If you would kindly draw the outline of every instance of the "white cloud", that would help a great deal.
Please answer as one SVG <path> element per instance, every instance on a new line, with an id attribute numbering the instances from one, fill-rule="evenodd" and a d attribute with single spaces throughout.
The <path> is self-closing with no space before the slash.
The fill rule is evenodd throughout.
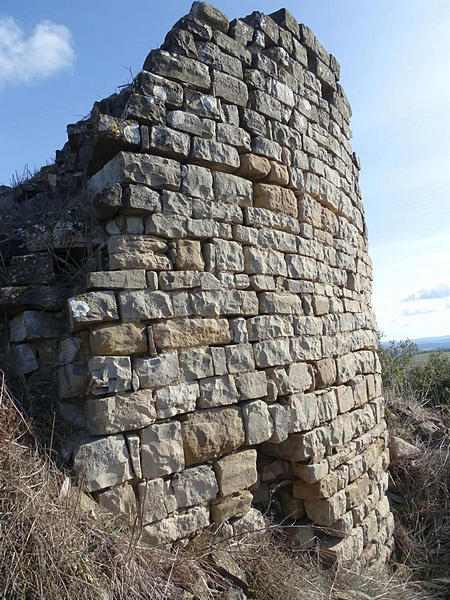
<path id="1" fill-rule="evenodd" d="M 428 289 L 422 289 L 414 293 L 409 295 L 402 299 L 403 302 L 410 302 L 420 300 L 425 300 L 441 298 L 446 298 L 450 296 L 450 285 L 444 284 L 439 284 L 432 288 Z"/>
<path id="2" fill-rule="evenodd" d="M 75 57 L 72 42 L 72 36 L 70 31 L 67 27 L 45 20 L 38 23 L 31 34 L 27 38 L 24 32 L 12 17 L 0 17 L 0 89 L 8 85 L 25 84 L 31 84 L 50 77 L 58 72 L 69 69 L 73 65 Z"/>

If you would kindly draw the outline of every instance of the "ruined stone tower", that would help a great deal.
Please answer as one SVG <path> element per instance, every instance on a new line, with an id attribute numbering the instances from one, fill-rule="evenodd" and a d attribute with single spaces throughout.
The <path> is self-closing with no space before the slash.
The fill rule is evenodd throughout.
<path id="1" fill-rule="evenodd" d="M 68 127 L 69 140 L 54 163 L 31 181 L 3 195 L 2 231 L 8 282 L 0 291 L 0 307 L 9 314 L 9 335 L 15 364 L 31 394 L 58 398 L 60 413 L 79 429 L 81 437 L 70 458 L 84 485 L 104 507 L 132 516 L 138 510 L 143 522 L 143 540 L 155 544 L 182 540 L 216 522 L 234 534 L 265 524 L 257 507 L 273 501 L 288 524 L 303 525 L 293 531 L 299 545 L 319 543 L 323 555 L 359 566 L 383 564 L 392 549 L 393 522 L 386 496 L 389 457 L 374 320 L 371 308 L 371 266 L 358 179 L 359 161 L 349 145 L 351 108 L 339 83 L 339 65 L 309 30 L 283 9 L 267 16 L 258 12 L 231 22 L 219 10 L 195 1 L 190 13 L 173 26 L 160 50 L 151 51 L 134 82 L 119 93 L 94 105 L 90 118 Z"/>

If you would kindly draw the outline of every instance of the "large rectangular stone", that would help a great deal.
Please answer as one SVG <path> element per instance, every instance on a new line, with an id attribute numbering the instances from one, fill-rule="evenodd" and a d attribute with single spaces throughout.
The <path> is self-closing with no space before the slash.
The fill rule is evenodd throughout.
<path id="1" fill-rule="evenodd" d="M 292 357 L 290 353 L 288 340 L 280 339 L 272 340 L 262 341 L 254 344 L 254 353 L 256 365 L 261 368 L 263 368 L 288 364 L 292 361 Z"/>
<path id="2" fill-rule="evenodd" d="M 219 172 L 213 173 L 214 185 L 214 195 L 216 200 L 228 204 L 236 204 L 240 206 L 252 206 L 253 187 L 251 182 L 246 179 L 230 174 Z"/>
<path id="3" fill-rule="evenodd" d="M 175 191 L 179 190 L 181 182 L 181 167 L 179 163 L 171 159 L 159 157 L 141 153 L 136 153 L 121 151 L 88 180 L 88 192 L 92 196 L 106 188 L 117 183 L 140 183 L 156 189 L 166 189 Z"/>
<path id="4" fill-rule="evenodd" d="M 245 272 L 249 274 L 258 274 L 282 276 L 287 274 L 286 265 L 283 254 L 274 250 L 268 248 L 262 249 L 246 246 L 244 250 Z"/>
<path id="5" fill-rule="evenodd" d="M 210 501 L 216 497 L 219 491 L 215 474 L 212 467 L 208 465 L 200 465 L 200 466 L 189 468 L 178 474 L 172 479 L 172 486 L 177 503 L 179 509 L 190 507 L 201 503 Z"/>
<path id="6" fill-rule="evenodd" d="M 126 391 L 131 389 L 131 362 L 129 356 L 93 356 L 88 363 L 88 369 L 90 374 L 89 387 L 90 391 L 95 395 L 111 394 L 117 392 Z"/>
<path id="7" fill-rule="evenodd" d="M 142 473 L 144 478 L 150 479 L 167 475 L 184 470 L 185 465 L 181 432 L 181 427 L 179 421 L 172 421 L 168 423 L 150 425 L 141 432 L 141 451 Z"/>
<path id="8" fill-rule="evenodd" d="M 91 330 L 90 341 L 92 353 L 98 355 L 121 355 L 144 354 L 148 352 L 148 341 L 145 326 L 137 325 L 133 323 L 118 323 L 114 325 L 102 327 L 97 329 Z"/>
<path id="9" fill-rule="evenodd" d="M 293 191 L 279 186 L 261 183 L 254 184 L 254 204 L 256 207 L 265 208 L 275 212 L 284 214 L 288 216 L 296 218 L 298 213 L 297 206 L 297 199 Z"/>
<path id="10" fill-rule="evenodd" d="M 163 292 L 150 290 L 137 290 L 135 291 L 124 291 L 119 293 L 118 301 L 121 317 L 123 321 L 158 319 L 170 317 L 174 315 L 171 299 L 169 295 Z"/>
<path id="11" fill-rule="evenodd" d="M 180 376 L 178 361 L 178 356 L 175 351 L 174 353 L 165 353 L 153 358 L 138 358 L 133 360 L 133 366 L 134 374 L 139 378 L 140 388 L 150 388 L 168 385 L 177 382 Z"/>
<path id="12" fill-rule="evenodd" d="M 223 375 L 225 376 L 211 377 L 200 380 L 200 391 L 199 408 L 211 408 L 219 406 L 229 405 L 237 402 L 239 395 L 233 377 L 229 375 Z"/>
<path id="13" fill-rule="evenodd" d="M 167 250 L 167 245 L 165 241 L 152 236 L 136 235 L 114 235 L 109 238 L 107 243 L 110 269 L 127 270 L 132 269 L 163 270 L 168 270 L 172 267 L 169 258 L 162 253 Z"/>
<path id="14" fill-rule="evenodd" d="M 97 323 L 108 322 L 118 320 L 119 317 L 115 295 L 113 291 L 96 291 L 69 298 L 68 302 L 69 314 L 72 329 L 77 330 Z M 16 334 L 14 328 L 13 331 L 16 338 L 22 330 L 26 332 L 26 324 L 30 319 L 26 316 L 33 311 L 26 311 L 25 317 L 21 317 L 21 324 L 19 329 L 19 321 L 15 322 L 14 326 L 18 333 Z M 27 327 L 31 332 L 31 324 Z M 37 322 L 35 318 L 33 316 L 34 321 Z"/>
<path id="15" fill-rule="evenodd" d="M 286 337 L 290 337 L 294 335 L 292 324 L 288 317 L 277 315 L 259 315 L 251 318 L 247 320 L 247 328 L 250 341 L 260 341 Z"/>
<path id="16" fill-rule="evenodd" d="M 219 71 L 215 70 L 213 72 L 213 83 L 212 87 L 214 95 L 228 102 L 239 106 L 246 107 L 248 99 L 248 92 L 246 84 L 241 80 L 237 78 Z"/>
<path id="17" fill-rule="evenodd" d="M 238 169 L 240 164 L 239 154 L 233 146 L 210 140 L 203 139 L 195 136 L 192 141 L 191 154 L 191 158 L 192 162 L 199 165 L 213 168 L 219 171 L 232 172 Z"/>
<path id="18" fill-rule="evenodd" d="M 196 382 L 190 382 L 171 386 L 168 386 L 158 389 L 155 394 L 156 400 L 156 411 L 158 419 L 168 418 L 176 415 L 194 411 L 196 407 L 196 401 L 200 394 L 199 387 Z"/>
<path id="19" fill-rule="evenodd" d="M 261 398 L 267 396 L 267 380 L 265 371 L 253 371 L 246 373 L 242 373 L 235 376 L 235 381 L 238 391 L 240 400 L 247 400 Z"/>
<path id="20" fill-rule="evenodd" d="M 142 289 L 147 286 L 146 279 L 145 269 L 131 269 L 133 270 L 113 271 L 100 271 L 88 273 L 87 278 L 87 287 L 94 289 Z"/>
<path id="21" fill-rule="evenodd" d="M 221 496 L 225 496 L 243 490 L 252 486 L 257 480 L 256 460 L 257 456 L 256 450 L 247 450 L 224 457 L 213 464 L 219 486 Z"/>
<path id="22" fill-rule="evenodd" d="M 86 422 L 90 433 L 93 435 L 101 435 L 133 430 L 145 427 L 153 423 L 156 418 L 155 405 L 151 391 L 145 390 L 139 390 L 139 391 L 128 393 L 117 393 L 113 396 L 105 398 L 90 398 L 86 400 L 85 409 Z"/>
<path id="23" fill-rule="evenodd" d="M 174 348 L 192 347 L 216 344 L 227 344 L 231 341 L 228 322 L 226 319 L 175 319 L 153 325 L 153 338 L 158 349 L 163 350 Z"/>
<path id="24" fill-rule="evenodd" d="M 211 83 L 208 67 L 198 61 L 191 58 L 161 50 L 152 50 L 146 59 L 143 69 L 146 71 L 150 71 L 165 78 L 182 82 L 202 90 L 209 90 Z"/>

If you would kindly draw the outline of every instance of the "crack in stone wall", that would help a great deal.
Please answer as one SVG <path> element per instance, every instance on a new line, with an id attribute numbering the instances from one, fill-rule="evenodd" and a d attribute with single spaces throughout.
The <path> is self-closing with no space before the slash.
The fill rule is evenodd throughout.
<path id="1" fill-rule="evenodd" d="M 58 378 L 60 413 L 88 435 L 71 450 L 74 470 L 102 506 L 131 517 L 140 512 L 145 542 L 160 544 L 184 539 L 215 523 L 233 535 L 265 525 L 257 506 L 273 504 L 292 527 L 289 534 L 298 546 L 309 547 L 318 541 L 324 557 L 362 567 L 383 565 L 392 550 L 393 521 L 386 495 L 389 458 L 374 317 L 371 308 L 371 265 L 358 177 L 360 159 L 350 150 L 350 105 L 339 83 L 339 64 L 310 31 L 283 8 L 270 16 L 258 12 L 233 21 L 210 5 L 195 1 L 189 14 L 173 26 L 160 50 L 151 51 L 140 74 L 122 92 L 95 104 L 90 118 L 68 127 L 69 140 L 54 165 L 2 198 L 3 208 L 13 205 L 61 207 L 29 222 L 20 215 L 2 224 L 9 285 L 0 290 L 0 305 L 9 315 L 9 333 L 17 366 L 33 391 L 48 387 Z"/>

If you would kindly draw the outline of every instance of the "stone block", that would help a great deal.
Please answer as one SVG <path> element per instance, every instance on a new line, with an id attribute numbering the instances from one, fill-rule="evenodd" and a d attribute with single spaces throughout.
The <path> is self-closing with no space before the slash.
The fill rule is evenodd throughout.
<path id="1" fill-rule="evenodd" d="M 163 123 L 165 122 L 166 112 L 165 104 L 163 100 L 155 97 L 142 94 L 132 93 L 128 99 L 123 112 L 122 116 L 127 119 L 135 119 L 144 124 Z"/>
<path id="2" fill-rule="evenodd" d="M 136 499 L 133 487 L 129 484 L 125 484 L 105 491 L 98 496 L 97 500 L 100 506 L 109 512 L 116 515 L 122 515 L 125 521 L 128 525 L 132 525 L 137 513 Z"/>
<path id="3" fill-rule="evenodd" d="M 271 164 L 268 159 L 251 153 L 241 155 L 241 163 L 239 171 L 239 175 L 251 181 L 257 181 L 265 178 L 270 172 L 271 168 Z"/>
<path id="4" fill-rule="evenodd" d="M 145 389 L 173 384 L 177 382 L 180 376 L 177 352 L 173 353 L 165 353 L 153 358 L 138 358 L 133 360 L 133 369 L 134 373 L 138 378 L 140 387 Z"/>
<path id="5" fill-rule="evenodd" d="M 277 315 L 263 315 L 254 317 L 247 320 L 247 327 L 250 341 L 260 341 L 293 336 L 293 328 L 289 318 Z"/>
<path id="6" fill-rule="evenodd" d="M 89 492 L 94 492 L 124 482 L 133 478 L 133 473 L 126 444 L 123 435 L 118 434 L 99 438 L 92 438 L 79 444 L 74 453 L 73 465 L 73 469 L 78 479 Z"/>
<path id="7" fill-rule="evenodd" d="M 228 172 L 232 172 L 238 169 L 240 164 L 239 154 L 236 149 L 232 146 L 211 140 L 206 140 L 195 136 L 192 141 L 191 153 L 190 157 L 192 162 L 199 165 L 212 168 L 219 171 Z"/>
<path id="8" fill-rule="evenodd" d="M 196 407 L 196 401 L 200 394 L 199 387 L 196 382 L 191 382 L 170 386 L 166 386 L 155 391 L 156 405 L 156 412 L 158 419 L 168 418 L 176 415 L 194 411 Z"/>
<path id="9" fill-rule="evenodd" d="M 227 365 L 229 373 L 239 373 L 247 371 L 251 371 L 255 369 L 255 364 L 252 345 L 247 343 L 230 345 L 225 348 L 225 351 L 227 359 Z"/>
<path id="10" fill-rule="evenodd" d="M 203 271 L 204 267 L 204 262 L 201 251 L 201 245 L 199 241 L 185 240 L 178 240 L 176 243 L 176 251 L 174 260 L 175 268 L 181 270 L 186 270 Z"/>
<path id="11" fill-rule="evenodd" d="M 150 145 L 151 150 L 158 154 L 162 154 L 171 158 L 180 159 L 186 159 L 190 150 L 190 139 L 189 135 L 161 125 L 154 125 L 151 130 Z"/>
<path id="12" fill-rule="evenodd" d="M 262 398 L 267 395 L 267 382 L 266 373 L 263 371 L 252 371 L 254 372 L 242 373 L 235 376 L 235 381 L 240 400 L 248 400 Z"/>
<path id="13" fill-rule="evenodd" d="M 151 236 L 133 235 L 112 235 L 108 241 L 108 247 L 109 265 L 112 270 L 146 269 L 151 270 L 167 270 L 171 268 L 170 260 L 162 253 L 168 249 L 166 243 L 162 240 Z"/>
<path id="14" fill-rule="evenodd" d="M 88 363 L 88 368 L 90 376 L 89 381 L 89 391 L 95 395 L 99 395 L 131 390 L 131 362 L 129 357 L 121 356 L 93 356 Z"/>
<path id="15" fill-rule="evenodd" d="M 117 183 L 128 183 L 143 184 L 156 189 L 166 189 L 175 191 L 179 191 L 181 180 L 181 168 L 179 163 L 171 159 L 147 155 L 149 154 L 126 152 L 121 151 L 117 154 L 96 173 L 92 176 L 88 182 L 88 193 L 93 195 L 101 191 L 105 188 Z"/>
<path id="16" fill-rule="evenodd" d="M 142 289 L 147 287 L 145 269 L 131 269 L 133 270 L 113 271 L 100 271 L 88 273 L 87 278 L 87 287 L 94 289 Z"/>
<path id="17" fill-rule="evenodd" d="M 341 490 L 329 498 L 323 499 L 311 499 L 305 500 L 305 508 L 307 516 L 314 522 L 319 525 L 326 526 L 331 526 L 340 518 L 345 514 L 347 505 L 346 500 L 345 490 Z"/>
<path id="18" fill-rule="evenodd" d="M 141 453 L 142 473 L 145 478 L 150 479 L 167 475 L 184 470 L 185 462 L 183 451 L 183 443 L 181 435 L 181 427 L 179 422 L 172 421 L 168 423 L 154 424 L 142 430 L 141 437 Z"/>
<path id="19" fill-rule="evenodd" d="M 119 292 L 118 299 L 119 308 L 122 320 L 126 321 L 157 319 L 165 318 L 174 316 L 173 308 L 170 296 L 164 292 L 149 290 L 138 290 L 134 291 L 125 291 Z"/>
<path id="20" fill-rule="evenodd" d="M 186 537 L 192 534 L 197 533 L 203 528 L 207 527 L 210 523 L 210 513 L 209 508 L 203 507 L 193 507 L 185 512 L 144 527 L 142 534 L 142 542 L 151 546 L 155 547 L 170 543 Z"/>
<path id="21" fill-rule="evenodd" d="M 210 349 L 204 346 L 200 346 L 202 347 L 185 349 L 181 350 L 179 354 L 179 358 L 181 373 L 185 380 L 189 381 L 213 376 L 215 374 L 213 361 Z"/>
<path id="22" fill-rule="evenodd" d="M 185 456 L 187 466 L 200 463 L 229 454 L 244 444 L 245 436 L 242 418 L 240 409 L 236 407 L 228 407 L 226 408 L 218 408 L 189 414 L 186 419 L 181 425 Z"/>
<path id="23" fill-rule="evenodd" d="M 336 369 L 336 364 L 334 359 L 330 358 L 325 358 L 316 362 L 316 388 L 324 388 L 335 384 L 337 374 Z"/>
<path id="24" fill-rule="evenodd" d="M 248 132 L 241 128 L 235 125 L 226 123 L 218 123 L 217 128 L 217 141 L 221 143 L 226 143 L 235 147 L 239 153 L 250 151 L 251 147 L 251 138 Z"/>
<path id="25" fill-rule="evenodd" d="M 311 393 L 309 394 L 297 394 L 293 395 L 288 399 L 287 404 L 291 412 L 289 429 L 289 433 L 291 433 L 310 430 L 319 424 L 317 400 L 316 395 Z"/>
<path id="26" fill-rule="evenodd" d="M 168 106 L 176 108 L 182 106 L 183 102 L 183 88 L 180 84 L 150 72 L 143 70 L 138 75 L 135 81 L 136 90 L 143 93 L 146 96 L 162 102 Z"/>
<path id="27" fill-rule="evenodd" d="M 129 185 L 124 190 L 122 194 L 122 203 L 121 214 L 133 216 L 140 215 L 145 215 L 161 211 L 161 202 L 159 193 L 143 185 Z"/>
<path id="28" fill-rule="evenodd" d="M 282 276 L 287 274 L 286 265 L 283 254 L 274 250 L 268 249 L 262 249 L 245 246 L 244 249 L 245 272 L 249 274 L 258 274 Z"/>
<path id="29" fill-rule="evenodd" d="M 205 378 L 200 381 L 200 391 L 199 408 L 211 408 L 219 406 L 229 405 L 237 402 L 239 395 L 234 380 L 234 378 L 229 375 L 222 376 Z"/>
<path id="30" fill-rule="evenodd" d="M 85 405 L 85 413 L 87 426 L 91 435 L 101 435 L 133 430 L 145 427 L 153 423 L 156 418 L 155 402 L 150 391 L 144 390 L 128 393 L 118 393 L 113 396 L 105 398 L 87 398 Z"/>
<path id="31" fill-rule="evenodd" d="M 297 199 L 292 190 L 281 187 L 278 185 L 274 185 L 263 183 L 254 183 L 254 206 L 267 209 L 276 212 L 284 214 L 296 218 L 298 213 L 297 208 Z"/>
<path id="32" fill-rule="evenodd" d="M 58 369 L 58 394 L 60 398 L 66 398 L 83 397 L 86 393 L 89 380 L 89 374 L 86 364 L 74 362 L 63 366 Z"/>
<path id="33" fill-rule="evenodd" d="M 182 178 L 181 191 L 186 194 L 195 198 L 199 198 L 203 200 L 212 199 L 213 197 L 213 178 L 210 170 L 204 167 L 193 165 L 183 165 L 182 170 Z"/>
<path id="34" fill-rule="evenodd" d="M 36 351 L 31 344 L 19 344 L 12 347 L 12 356 L 14 363 L 14 368 L 19 375 L 27 375 L 37 370 L 39 366 L 37 359 Z"/>
<path id="35" fill-rule="evenodd" d="M 244 421 L 246 438 L 246 444 L 249 445 L 259 444 L 270 439 L 273 434 L 273 423 L 268 408 L 267 403 L 262 400 L 253 400 L 242 405 L 242 413 Z"/>
<path id="36" fill-rule="evenodd" d="M 225 319 L 194 318 L 196 319 L 175 319 L 153 325 L 153 338 L 158 349 L 162 350 L 200 346 L 215 344 L 227 344 L 231 342 L 228 321 Z"/>
<path id="37" fill-rule="evenodd" d="M 285 367 L 277 369 L 270 369 L 268 372 L 268 376 L 275 381 L 279 395 L 285 395 L 297 392 L 302 392 L 310 389 L 313 387 L 314 381 L 311 366 L 305 363 L 292 363 Z"/>
<path id="38" fill-rule="evenodd" d="M 223 523 L 229 519 L 242 517 L 250 511 L 253 497 L 252 493 L 247 490 L 243 490 L 225 497 L 218 499 L 212 503 L 211 510 L 211 518 L 216 523 Z"/>
<path id="39" fill-rule="evenodd" d="M 211 80 L 207 66 L 191 58 L 161 50 L 152 50 L 145 61 L 143 69 L 151 72 L 164 78 L 181 82 L 202 90 L 208 90 L 211 84 Z"/>
<path id="40" fill-rule="evenodd" d="M 289 340 L 279 339 L 276 340 L 268 340 L 259 342 L 253 345 L 256 365 L 260 368 L 264 368 L 288 364 L 293 360 L 289 348 Z"/>
<path id="41" fill-rule="evenodd" d="M 213 173 L 214 185 L 214 195 L 216 200 L 228 204 L 236 204 L 240 206 L 252 206 L 253 189 L 252 184 L 246 179 L 227 173 L 215 172 Z"/>
<path id="42" fill-rule="evenodd" d="M 214 463 L 214 468 L 219 486 L 221 496 L 226 496 L 252 486 L 257 480 L 256 459 L 257 455 L 256 450 L 246 450 L 225 457 Z"/>
<path id="43" fill-rule="evenodd" d="M 70 298 L 68 301 L 68 306 L 71 325 L 73 330 L 77 330 L 98 323 L 118 320 L 119 317 L 115 295 L 113 291 L 99 291 L 97 292 L 91 292 Z"/>
<path id="44" fill-rule="evenodd" d="M 192 5 L 189 15 L 198 20 L 209 24 L 212 28 L 224 33 L 227 33 L 229 25 L 229 21 L 226 15 L 222 11 L 205 2 L 194 1 Z"/>
<path id="45" fill-rule="evenodd" d="M 212 467 L 208 465 L 202 465 L 195 467 L 189 468 L 174 476 L 172 480 L 172 486 L 177 503 L 179 509 L 186 508 L 214 499 L 217 495 L 219 490 L 217 483 L 215 474 Z"/>
<path id="46" fill-rule="evenodd" d="M 144 526 L 150 523 L 164 519 L 169 513 L 174 512 L 177 508 L 177 504 L 173 492 L 170 487 L 170 482 L 167 482 L 160 478 L 157 478 L 140 483 L 137 488 L 139 505 L 142 522 Z"/>
<path id="47" fill-rule="evenodd" d="M 94 355 L 120 355 L 143 354 L 148 353 L 148 341 L 145 326 L 137 325 L 133 323 L 119 323 L 111 326 L 107 326 L 91 330 L 90 337 L 91 349 Z"/>
<path id="48" fill-rule="evenodd" d="M 241 80 L 233 76 L 214 69 L 212 78 L 213 78 L 212 88 L 214 95 L 224 100 L 229 103 L 239 106 L 246 107 L 248 99 L 248 92 L 246 84 Z"/>
<path id="49" fill-rule="evenodd" d="M 42 284 L 49 283 L 54 279 L 53 258 L 51 255 L 45 252 L 36 253 L 17 256 L 13 256 L 11 259 L 8 275 L 10 283 L 14 285 L 33 284 Z"/>

